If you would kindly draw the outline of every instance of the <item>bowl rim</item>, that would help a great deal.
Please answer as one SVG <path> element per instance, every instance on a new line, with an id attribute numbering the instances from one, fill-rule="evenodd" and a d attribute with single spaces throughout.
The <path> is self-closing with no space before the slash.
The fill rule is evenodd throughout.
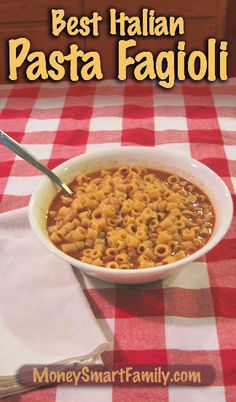
<path id="1" fill-rule="evenodd" d="M 216 235 L 211 236 L 208 242 L 201 248 L 189 256 L 171 263 L 165 265 L 149 267 L 150 268 L 128 269 L 125 270 L 120 268 L 114 269 L 109 269 L 109 273 L 114 276 L 141 276 L 150 273 L 162 273 L 189 263 L 199 258 L 208 252 L 220 242 L 227 232 L 230 226 L 233 216 L 233 204 L 232 197 L 228 188 L 222 179 L 210 168 L 197 160 L 185 155 L 180 152 L 157 147 L 133 146 L 126 146 L 118 149 L 114 147 L 114 149 L 110 148 L 106 150 L 97 150 L 82 154 L 69 159 L 60 164 L 51 170 L 55 173 L 62 170 L 67 170 L 68 166 L 77 160 L 95 157 L 101 157 L 107 154 L 110 156 L 112 150 L 120 152 L 137 152 L 144 151 L 148 152 L 167 153 L 171 156 L 180 156 L 191 164 L 194 164 L 210 173 L 220 184 L 222 186 L 225 202 L 228 201 L 227 210 L 227 219 L 223 222 L 223 226 Z M 50 183 L 50 179 L 45 176 L 40 182 L 32 194 L 30 200 L 28 213 L 29 221 L 34 233 L 38 238 L 51 252 L 65 260 L 73 266 L 77 266 L 79 264 L 83 272 L 88 273 L 95 270 L 99 274 L 108 273 L 108 268 L 86 263 L 67 254 L 57 248 L 43 232 L 37 219 L 34 210 L 38 194 L 41 188 Z"/>

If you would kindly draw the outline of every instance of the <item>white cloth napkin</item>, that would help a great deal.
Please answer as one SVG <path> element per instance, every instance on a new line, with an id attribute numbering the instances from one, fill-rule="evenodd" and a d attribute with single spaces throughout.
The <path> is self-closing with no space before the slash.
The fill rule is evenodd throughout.
<path id="1" fill-rule="evenodd" d="M 83 361 L 87 364 L 86 360 L 97 362 L 97 355 L 107 349 L 108 343 L 96 321 L 81 287 L 73 272 L 72 267 L 52 254 L 37 239 L 28 224 L 27 209 L 23 208 L 12 212 L 5 213 L 0 215 L 0 389 L 4 385 L 11 384 L 19 368 L 27 364 L 40 364 L 47 365 L 62 361 L 66 363 Z"/>

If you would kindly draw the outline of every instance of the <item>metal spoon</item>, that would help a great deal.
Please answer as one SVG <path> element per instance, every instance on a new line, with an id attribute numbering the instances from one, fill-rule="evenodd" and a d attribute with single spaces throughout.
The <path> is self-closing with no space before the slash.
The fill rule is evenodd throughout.
<path id="1" fill-rule="evenodd" d="M 42 164 L 39 161 L 36 157 L 35 157 L 21 145 L 16 141 L 8 135 L 1 130 L 0 131 L 0 142 L 10 149 L 22 158 L 28 162 L 42 172 L 47 175 L 50 179 L 58 184 L 69 196 L 73 196 L 73 191 L 56 175 L 46 167 Z"/>

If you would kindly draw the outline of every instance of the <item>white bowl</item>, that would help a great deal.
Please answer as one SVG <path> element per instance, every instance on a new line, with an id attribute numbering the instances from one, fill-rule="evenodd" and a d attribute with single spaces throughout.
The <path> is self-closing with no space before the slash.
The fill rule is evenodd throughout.
<path id="1" fill-rule="evenodd" d="M 125 165 L 149 167 L 180 175 L 201 188 L 208 196 L 214 208 L 216 218 L 214 230 L 210 239 L 206 245 L 191 255 L 173 263 L 157 267 L 134 270 L 113 269 L 91 265 L 78 260 L 60 251 L 50 240 L 47 233 L 46 224 L 46 215 L 51 202 L 58 191 L 58 187 L 47 178 L 45 177 L 33 194 L 30 201 L 29 212 L 29 218 L 33 230 L 42 243 L 51 251 L 56 255 L 79 269 L 86 274 L 111 282 L 127 284 L 144 283 L 166 278 L 184 265 L 202 256 L 214 247 L 223 237 L 226 233 L 232 220 L 233 208 L 231 196 L 228 189 L 222 180 L 211 170 L 200 162 L 186 157 L 181 153 L 174 152 L 165 150 L 160 147 L 156 148 L 136 147 L 124 147 L 112 150 L 96 151 L 76 157 L 65 162 L 54 169 L 54 172 L 63 179 L 66 183 L 70 183 L 77 174 L 85 174 L 103 169 Z"/>

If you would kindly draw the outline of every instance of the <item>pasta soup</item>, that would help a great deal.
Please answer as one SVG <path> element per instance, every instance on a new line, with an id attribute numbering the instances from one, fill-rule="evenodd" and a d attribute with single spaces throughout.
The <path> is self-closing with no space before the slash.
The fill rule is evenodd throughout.
<path id="1" fill-rule="evenodd" d="M 65 196 L 61 191 L 56 195 L 49 209 L 47 219 L 47 228 L 51 241 L 63 252 L 86 263 L 116 269 L 135 269 L 155 267 L 174 262 L 193 253 L 205 245 L 213 232 L 215 218 L 213 208 L 207 196 L 195 185 L 181 177 L 161 171 L 142 167 L 125 166 L 118 168 L 103 170 L 86 175 L 77 175 L 70 185 L 75 194 L 71 197 Z"/>

